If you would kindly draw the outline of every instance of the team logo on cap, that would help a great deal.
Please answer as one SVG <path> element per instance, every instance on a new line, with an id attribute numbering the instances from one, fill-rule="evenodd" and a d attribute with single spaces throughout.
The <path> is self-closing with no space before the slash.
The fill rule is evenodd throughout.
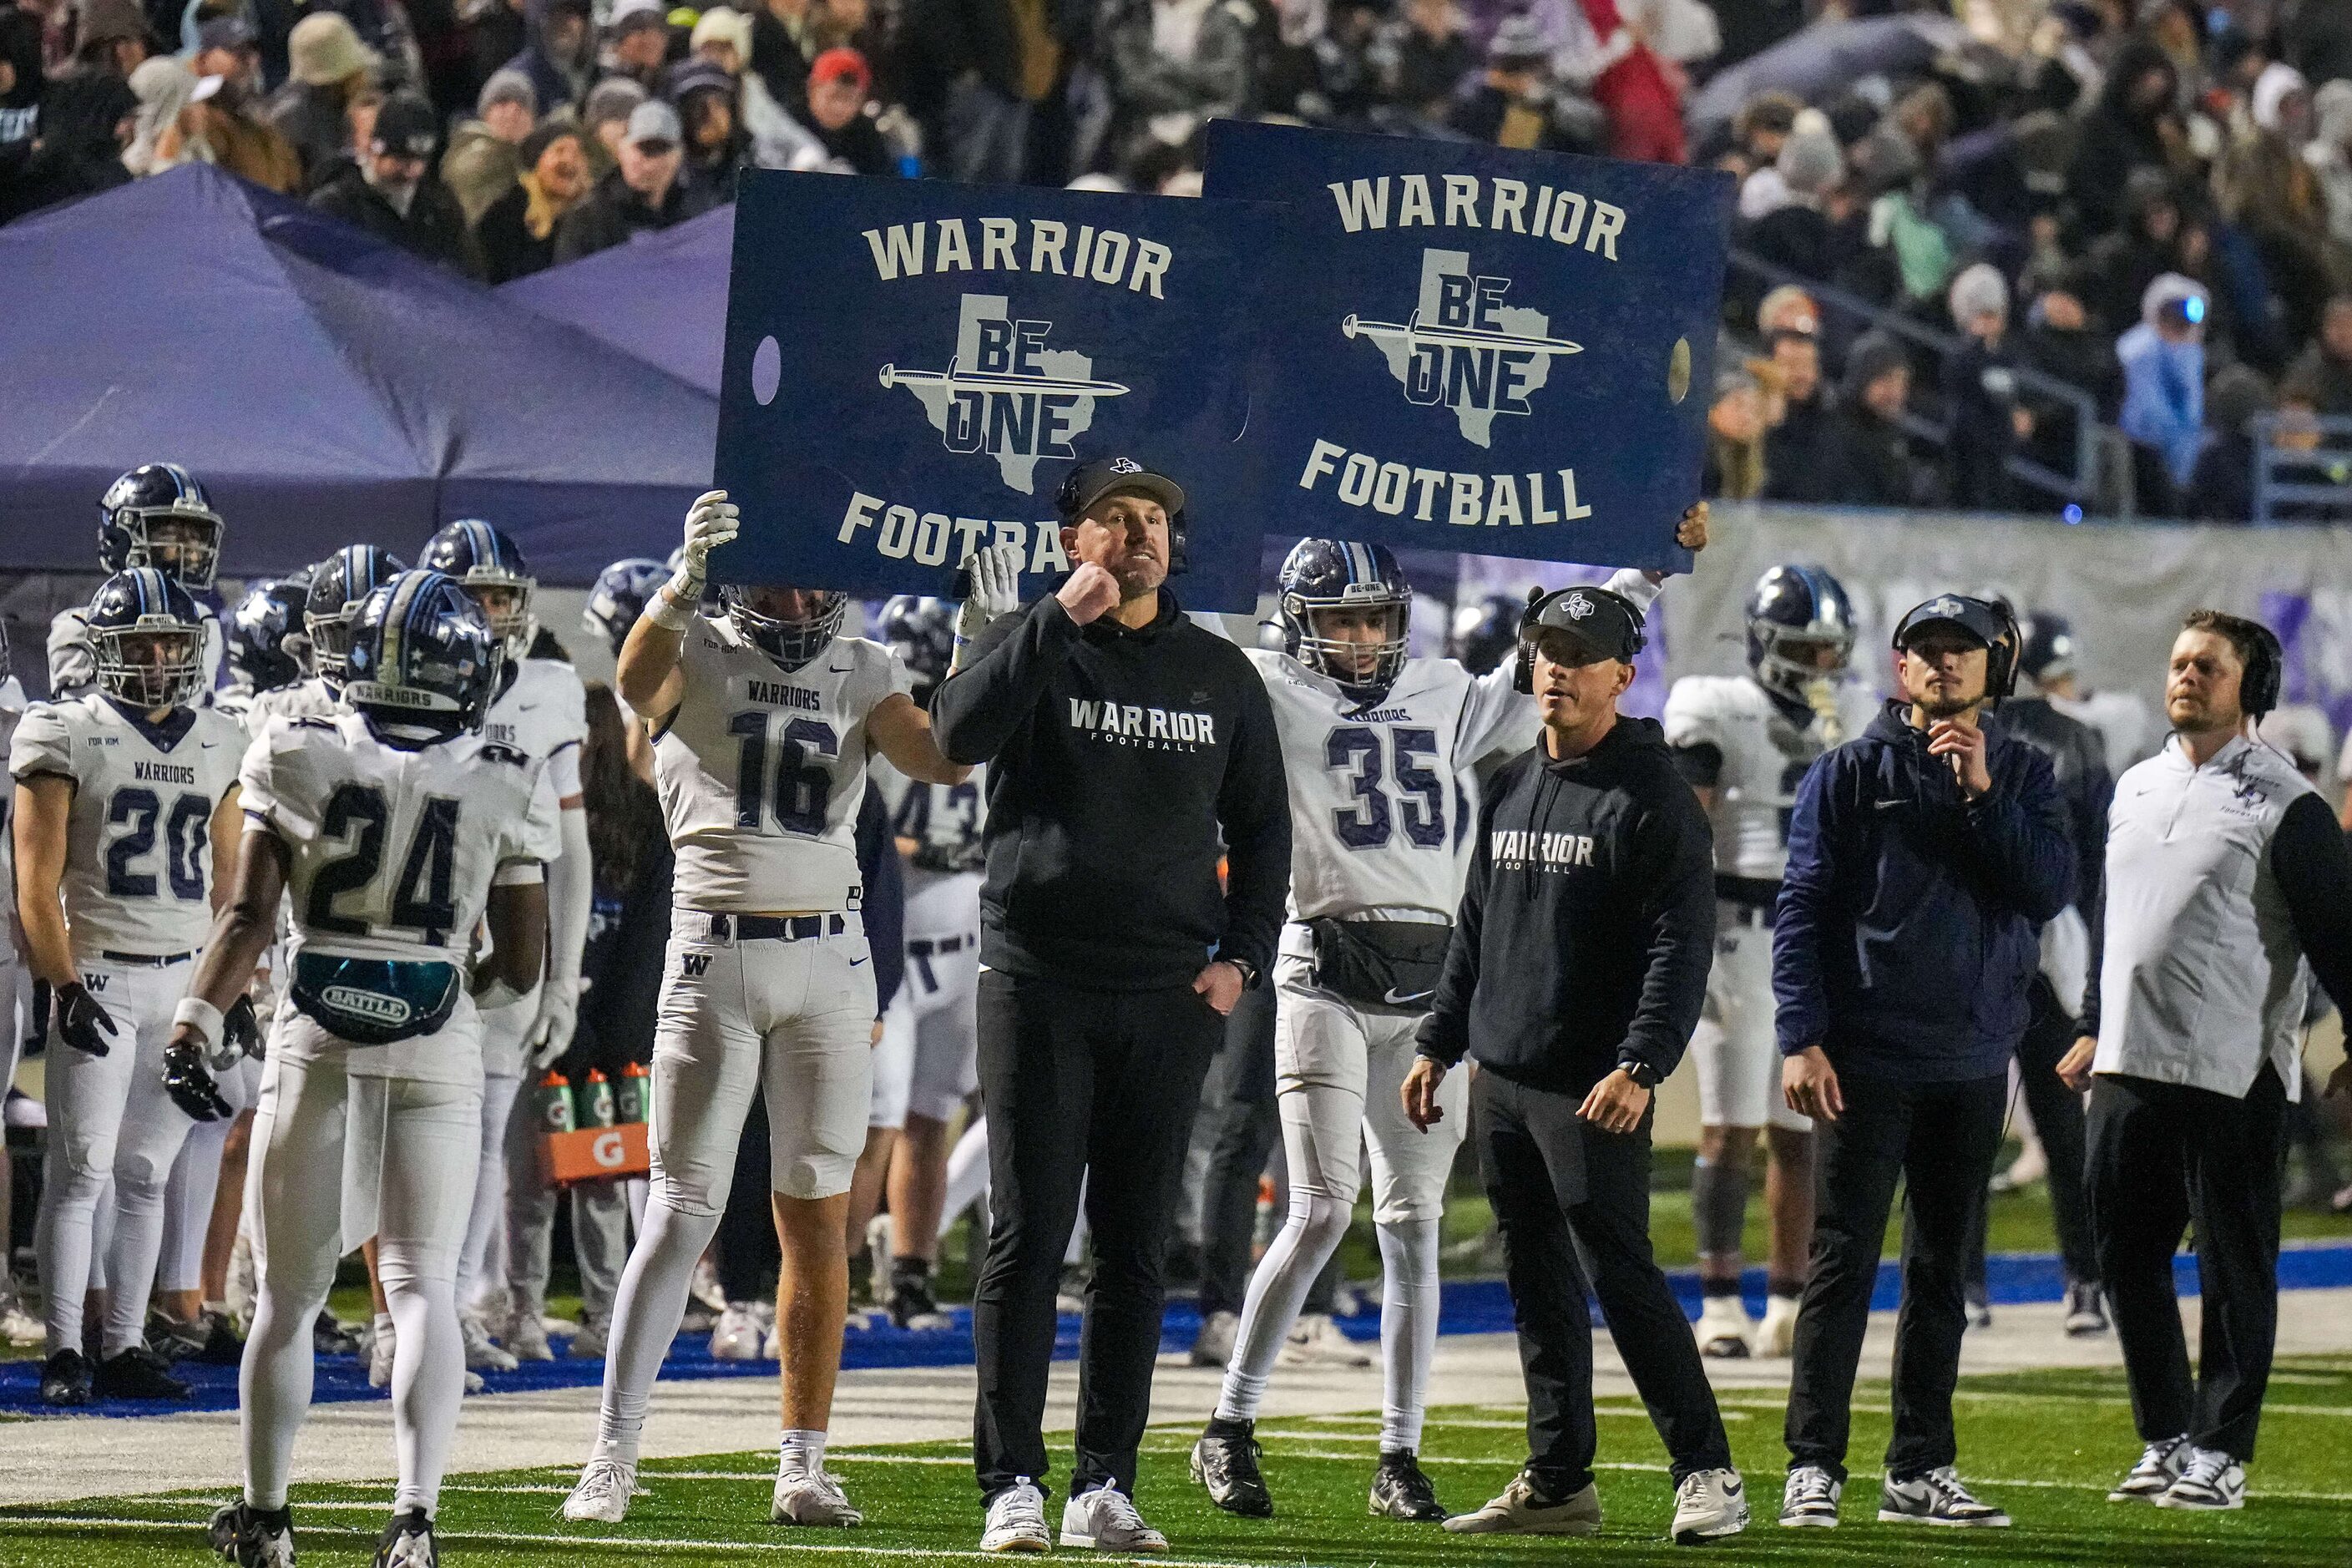
<path id="1" fill-rule="evenodd" d="M 1097 399 L 1120 396 L 1131 390 L 1124 384 L 1095 377 L 1093 359 L 1082 353 L 1045 347 L 1054 322 L 1012 316 L 1004 295 L 962 295 L 955 353 L 943 372 L 882 365 L 877 375 L 882 387 L 902 386 L 913 394 L 950 451 L 993 459 L 1006 486 L 1024 494 L 1035 493 L 1035 466 L 1042 458 L 1073 458 L 1072 439 L 1091 428 Z"/>
<path id="2" fill-rule="evenodd" d="M 1571 620 L 1580 621 L 1589 617 L 1594 611 L 1593 604 L 1580 592 L 1570 595 L 1564 604 L 1564 610 Z"/>
<path id="3" fill-rule="evenodd" d="M 1491 447 L 1492 423 L 1497 415 L 1530 415 L 1529 395 L 1548 383 L 1554 358 L 1580 353 L 1582 345 L 1553 335 L 1548 315 L 1537 310 L 1503 304 L 1514 280 L 1500 275 L 1473 273 L 1466 251 L 1424 248 L 1416 306 L 1402 323 L 1348 316 L 1339 324 L 1345 337 L 1370 341 L 1380 351 L 1410 404 L 1450 410 L 1465 440 Z"/>
<path id="4" fill-rule="evenodd" d="M 1964 606 L 1956 599 L 1948 595 L 1940 596 L 1925 607 L 1928 615 L 1939 617 L 1957 617 L 1963 613 Z"/>

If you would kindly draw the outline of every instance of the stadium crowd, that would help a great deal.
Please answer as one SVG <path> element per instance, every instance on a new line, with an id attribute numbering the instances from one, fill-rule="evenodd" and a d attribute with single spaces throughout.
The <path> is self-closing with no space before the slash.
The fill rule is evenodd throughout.
<path id="1" fill-rule="evenodd" d="M 1233 113 L 1717 167 L 1738 177 L 1735 266 L 1711 413 L 1710 494 L 1797 502 L 2051 511 L 2062 505 L 2225 521 L 2251 520 L 2256 442 L 2287 451 L 2282 479 L 2338 480 L 2315 416 L 2352 416 L 2352 14 L 2326 0 L 1990 0 L 1958 6 L 1864 0 L 788 0 L 664 9 L 660 0 L 21 0 L 0 7 L 0 221 L 194 160 L 207 161 L 485 280 L 501 283 L 728 203 L 747 165 L 1197 193 L 1202 123 Z M 2117 439 L 2105 479 L 2084 471 L 2084 410 Z M 2326 515 L 2326 501 L 2278 504 L 2277 517 Z"/>

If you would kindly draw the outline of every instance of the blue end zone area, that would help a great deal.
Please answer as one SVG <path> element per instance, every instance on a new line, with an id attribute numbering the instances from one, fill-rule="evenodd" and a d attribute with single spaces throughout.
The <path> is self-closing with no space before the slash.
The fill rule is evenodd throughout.
<path id="1" fill-rule="evenodd" d="M 194 1386 L 194 1397 L 183 1405 L 107 1400 L 62 1413 L 37 1403 L 38 1360 L 0 1363 L 0 1412 L 11 1415 L 156 1415 L 187 1410 L 229 1411 L 236 1407 L 237 1369 L 179 1363 L 174 1373 Z M 969 1309 L 958 1308 L 950 1328 L 916 1331 L 889 1327 L 853 1328 L 845 1340 L 844 1370 L 970 1365 L 974 1356 Z M 1988 1289 L 1996 1305 L 2061 1300 L 2065 1279 L 2055 1254 L 2000 1254 L 1987 1258 Z M 1443 1287 L 1440 1332 L 1449 1334 L 1509 1332 L 1513 1321 L 1507 1292 L 1500 1280 L 1460 1280 Z M 2352 1244 L 2330 1243 L 2285 1247 L 2277 1270 L 2282 1289 L 2352 1286 Z M 603 1361 L 562 1358 L 567 1342 L 558 1339 L 559 1359 L 485 1377 L 490 1394 L 595 1385 L 602 1384 Z M 707 1336 L 681 1336 L 664 1364 L 662 1379 L 773 1378 L 776 1363 L 718 1361 L 709 1355 Z M 333 1403 L 389 1397 L 368 1385 L 364 1364 L 353 1356 L 331 1356 L 318 1360 L 313 1402 Z M 1171 1301 L 1163 1323 L 1162 1352 L 1189 1349 L 1201 1321 L 1192 1301 Z M 1668 1276 L 1687 1317 L 1696 1319 L 1702 1297 L 1695 1270 L 1672 1270 Z M 1874 1310 L 1893 1310 L 1900 1299 L 1897 1264 L 1883 1261 L 1872 1303 Z M 1377 1308 L 1338 1321 L 1347 1337 L 1370 1342 L 1380 1335 Z M 1078 1352 L 1079 1318 L 1061 1318 L 1055 1359 L 1074 1359 Z M 2195 1258 L 2185 1253 L 2175 1259 L 2176 1282 L 2181 1295 L 2196 1296 L 2200 1287 Z M 1760 1314 L 1765 1301 L 1763 1270 L 1751 1268 L 1742 1281 L 1749 1312 Z"/>

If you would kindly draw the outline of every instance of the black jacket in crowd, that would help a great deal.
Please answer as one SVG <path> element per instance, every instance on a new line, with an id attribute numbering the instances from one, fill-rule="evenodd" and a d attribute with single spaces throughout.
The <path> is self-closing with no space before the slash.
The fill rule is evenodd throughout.
<path id="1" fill-rule="evenodd" d="M 356 163 L 341 162 L 309 198 L 311 205 L 423 258 L 478 279 L 484 271 L 462 208 L 452 192 L 431 172 L 419 183 L 404 215 L 366 181 Z"/>
<path id="2" fill-rule="evenodd" d="M 1430 1016 L 1421 1028 L 1418 1051 L 1450 1066 L 1473 1054 L 1482 1068 L 1528 1087 L 1580 1094 L 1620 1066 L 1647 1063 L 1663 1079 L 1675 1068 L 1702 1010 L 1715 938 L 1712 830 L 1654 720 L 1622 716 L 1601 742 L 1580 759 L 1554 760 L 1540 742 L 1505 766 L 1490 783 L 1483 804 L 1469 878 Z"/>
<path id="3" fill-rule="evenodd" d="M 982 630 L 966 668 L 941 683 L 931 708 L 940 749 L 959 763 L 988 763 L 982 962 L 1004 973 L 1122 992 L 1189 984 L 1213 953 L 1244 961 L 1262 975 L 1271 963 L 1286 899 L 1291 838 L 1284 764 L 1264 683 L 1240 648 L 1187 620 L 1164 589 L 1156 620 L 1134 631 L 1107 615 L 1080 629 L 1052 594 Z M 1217 884 L 1220 850 L 1229 858 L 1227 888 Z"/>
<path id="4" fill-rule="evenodd" d="M 660 207 L 653 206 L 626 184 L 617 167 L 598 182 L 590 195 L 562 218 L 554 233 L 554 260 L 560 264 L 619 245 L 641 232 L 663 230 L 710 210 L 716 205 L 709 193 L 682 174 L 674 180 Z"/>

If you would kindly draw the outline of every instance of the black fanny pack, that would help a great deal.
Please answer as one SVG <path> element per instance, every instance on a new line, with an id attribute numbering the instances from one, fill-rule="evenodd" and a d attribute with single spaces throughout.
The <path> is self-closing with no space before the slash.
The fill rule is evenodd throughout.
<path id="1" fill-rule="evenodd" d="M 1429 1011 L 1452 933 L 1451 925 L 1412 921 L 1366 921 L 1321 917 L 1306 921 L 1316 945 L 1316 984 L 1360 1006 L 1407 1014 Z"/>
<path id="2" fill-rule="evenodd" d="M 298 954 L 289 994 L 297 1008 L 340 1038 L 358 1046 L 385 1045 L 437 1030 L 451 1016 L 460 994 L 461 977 L 457 965 L 448 963 L 371 960 L 304 952 Z"/>

